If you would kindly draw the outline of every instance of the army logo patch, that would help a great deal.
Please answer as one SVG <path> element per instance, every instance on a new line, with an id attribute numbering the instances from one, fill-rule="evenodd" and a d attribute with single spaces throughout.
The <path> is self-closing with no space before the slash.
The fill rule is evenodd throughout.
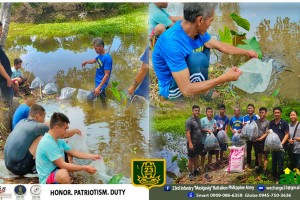
<path id="1" fill-rule="evenodd" d="M 132 159 L 131 164 L 131 170 L 132 184 L 138 186 L 143 186 L 148 188 L 149 189 L 153 187 L 159 187 L 165 185 L 166 181 L 166 163 L 165 159 Z"/>

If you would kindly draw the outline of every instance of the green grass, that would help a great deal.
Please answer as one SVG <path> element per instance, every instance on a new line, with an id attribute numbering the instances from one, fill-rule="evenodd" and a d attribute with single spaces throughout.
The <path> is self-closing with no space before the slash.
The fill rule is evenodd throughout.
<path id="1" fill-rule="evenodd" d="M 111 34 L 137 34 L 146 32 L 147 28 L 147 9 L 144 7 L 135 10 L 133 12 L 105 19 L 94 21 L 71 22 L 59 23 L 37 24 L 27 24 L 11 23 L 8 36 L 8 39 L 12 39 L 18 36 L 30 36 L 34 35 L 42 37 L 47 37 L 52 36 L 63 37 L 73 35 L 94 35 L 92 36 L 102 35 L 106 33 Z"/>

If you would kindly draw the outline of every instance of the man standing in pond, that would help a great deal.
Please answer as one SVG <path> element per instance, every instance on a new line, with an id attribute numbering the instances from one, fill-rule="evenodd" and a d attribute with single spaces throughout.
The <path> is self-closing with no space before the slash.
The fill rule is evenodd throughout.
<path id="1" fill-rule="evenodd" d="M 243 72 L 236 67 L 230 68 L 227 72 L 216 78 L 208 80 L 208 72 L 210 53 L 210 49 L 216 49 L 227 54 L 235 54 L 244 55 L 257 58 L 257 53 L 251 50 L 246 50 L 235 47 L 232 45 L 224 43 L 212 38 L 207 32 L 210 25 L 214 18 L 216 3 L 184 3 L 184 19 L 175 23 L 175 24 L 161 35 L 154 48 L 152 56 L 154 69 L 158 79 L 159 91 L 159 95 L 160 95 L 167 99 L 173 99 L 183 96 L 181 95 L 188 97 L 200 94 L 204 94 L 216 86 L 223 83 L 237 80 L 242 73 Z"/>
<path id="2" fill-rule="evenodd" d="M 86 64 L 90 64 L 97 63 L 97 67 L 95 77 L 95 87 L 93 91 L 87 97 L 88 101 L 92 101 L 96 98 L 100 97 L 103 108 L 106 108 L 106 95 L 105 91 L 107 86 L 108 85 L 111 74 L 113 61 L 111 55 L 105 51 L 104 46 L 104 41 L 100 38 L 98 37 L 93 40 L 93 44 L 95 51 L 98 55 L 96 58 L 89 60 L 83 62 L 82 65 L 85 68 Z"/>
<path id="3" fill-rule="evenodd" d="M 3 102 L 9 107 L 11 106 L 14 93 L 13 88 L 13 83 L 11 77 L 12 73 L 9 59 L 8 58 L 3 50 L 1 46 L 0 47 L 0 82 L 1 98 L 2 102 Z M 2 24 L 0 21 L 0 37 L 2 33 Z"/>
<path id="4" fill-rule="evenodd" d="M 203 149 L 201 142 L 201 125 L 199 117 L 198 119 L 200 112 L 200 108 L 197 104 L 192 107 L 192 117 L 189 118 L 186 122 L 186 136 L 187 140 L 188 160 L 188 165 L 189 177 L 191 181 L 195 179 L 195 176 L 199 174 L 199 156 Z"/>

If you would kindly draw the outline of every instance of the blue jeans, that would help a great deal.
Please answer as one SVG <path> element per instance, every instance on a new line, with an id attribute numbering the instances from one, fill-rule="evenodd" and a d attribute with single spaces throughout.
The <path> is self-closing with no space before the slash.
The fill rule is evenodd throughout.
<path id="1" fill-rule="evenodd" d="M 284 152 L 282 151 L 276 151 L 272 152 L 272 176 L 275 178 L 279 179 L 280 176 L 283 172 L 284 156 Z M 277 165 L 278 167 L 278 172 L 277 169 Z"/>
<path id="2" fill-rule="evenodd" d="M 101 91 L 100 95 L 96 96 L 94 94 L 94 90 L 92 91 L 91 92 L 87 97 L 87 101 L 91 102 L 92 101 L 96 99 L 96 98 L 100 98 L 102 105 L 103 108 L 106 108 L 107 107 L 106 102 L 106 94 L 105 89 Z"/>
<path id="3" fill-rule="evenodd" d="M 1 97 L 1 101 L 3 101 L 9 108 L 12 104 L 14 93 L 13 87 L 9 87 L 7 86 L 7 82 L 2 82 L 4 83 L 0 83 Z"/>
<path id="4" fill-rule="evenodd" d="M 149 72 L 148 72 L 145 77 L 141 84 L 139 86 L 134 93 L 134 95 L 142 96 L 143 97 L 148 100 L 149 98 Z"/>
<path id="5" fill-rule="evenodd" d="M 186 62 L 190 73 L 190 81 L 191 83 L 196 82 L 201 82 L 207 80 L 208 80 L 208 72 L 210 57 L 210 49 L 206 48 L 204 48 L 203 52 L 194 52 L 189 56 L 186 58 Z M 169 89 L 169 98 L 172 99 L 178 98 L 178 97 L 182 96 L 182 93 L 181 93 L 175 80 L 173 78 Z"/>

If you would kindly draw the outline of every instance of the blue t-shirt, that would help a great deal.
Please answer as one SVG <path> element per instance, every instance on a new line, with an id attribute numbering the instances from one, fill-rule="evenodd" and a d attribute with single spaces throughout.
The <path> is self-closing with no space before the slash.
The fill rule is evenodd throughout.
<path id="1" fill-rule="evenodd" d="M 221 117 L 218 115 L 217 115 L 213 118 L 217 121 L 217 125 L 219 129 L 220 128 L 225 131 L 226 125 L 230 124 L 229 123 L 229 118 L 225 115 L 222 117 Z"/>
<path id="2" fill-rule="evenodd" d="M 146 64 L 149 64 L 149 46 L 147 46 L 143 54 L 140 59 L 140 61 L 141 61 Z"/>
<path id="3" fill-rule="evenodd" d="M 153 66 L 158 79 L 159 91 L 159 95 L 168 98 L 170 85 L 173 78 L 172 76 L 172 72 L 178 72 L 183 70 L 187 68 L 186 58 L 194 52 L 202 52 L 204 48 L 204 44 L 210 40 L 211 36 L 206 32 L 203 36 L 199 34 L 196 39 L 193 39 L 186 34 L 181 25 L 181 21 L 178 21 L 170 28 L 163 33 L 159 38 L 155 45 L 152 55 Z"/>
<path id="4" fill-rule="evenodd" d="M 243 126 L 243 117 L 241 116 L 237 117 L 235 116 L 231 118 L 230 121 L 230 126 L 231 126 L 233 130 L 241 130 Z"/>
<path id="5" fill-rule="evenodd" d="M 13 116 L 12 125 L 12 129 L 14 129 L 14 128 L 19 121 L 23 119 L 28 118 L 29 116 L 30 107 L 29 106 L 25 104 L 21 104 L 16 110 Z"/>
<path id="6" fill-rule="evenodd" d="M 150 35 L 152 30 L 154 29 L 156 25 L 161 24 L 162 24 L 166 27 L 170 26 L 173 22 L 172 21 L 169 17 L 170 16 L 163 8 L 161 9 L 154 4 L 152 3 L 149 4 L 149 8 L 148 23 L 149 21 L 148 28 L 148 35 Z"/>
<path id="7" fill-rule="evenodd" d="M 104 90 L 107 86 L 109 82 L 112 69 L 112 63 L 113 65 L 112 58 L 110 55 L 111 54 L 105 53 L 107 54 L 99 55 L 95 58 L 97 62 L 97 66 L 95 78 L 95 87 L 98 87 L 102 80 L 105 74 L 105 70 L 110 70 L 110 72 L 109 77 L 105 83 L 102 87 L 101 90 Z"/>
<path id="8" fill-rule="evenodd" d="M 260 117 L 255 114 L 254 114 L 250 117 L 248 114 L 244 116 L 243 119 L 243 123 L 248 123 L 249 124 L 253 121 L 255 121 L 259 119 L 259 118 Z"/>
<path id="9" fill-rule="evenodd" d="M 13 67 L 11 68 L 12 72 L 11 79 L 19 77 L 22 77 L 23 75 L 20 69 L 16 70 L 15 67 Z"/>
<path id="10" fill-rule="evenodd" d="M 56 142 L 55 140 L 50 134 L 46 133 L 39 142 L 36 153 L 36 167 L 39 177 L 39 182 L 45 185 L 47 178 L 53 170 L 57 168 L 53 161 L 57 160 L 57 159 L 61 158 L 65 159 L 64 151 L 68 151 L 72 149 L 71 148 L 63 139 L 58 139 Z"/>

